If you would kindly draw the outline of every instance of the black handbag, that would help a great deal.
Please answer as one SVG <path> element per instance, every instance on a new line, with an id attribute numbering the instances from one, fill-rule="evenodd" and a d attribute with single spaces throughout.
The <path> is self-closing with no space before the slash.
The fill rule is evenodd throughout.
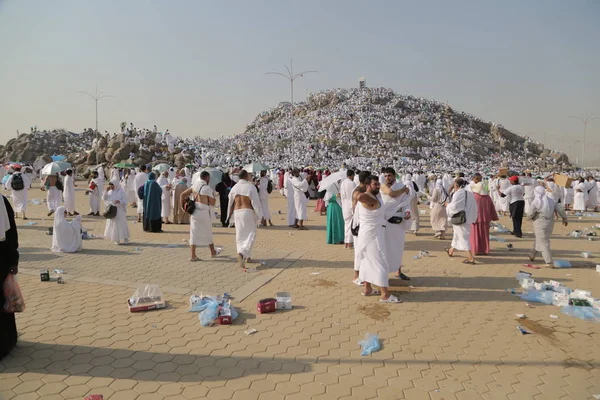
<path id="1" fill-rule="evenodd" d="M 351 226 L 351 232 L 353 236 L 358 236 L 360 225 L 361 224 L 359 224 L 355 226 Z"/>
<path id="2" fill-rule="evenodd" d="M 403 222 L 405 220 L 401 217 L 397 216 L 393 216 L 386 221 L 392 224 L 399 224 Z"/>
<path id="3" fill-rule="evenodd" d="M 195 209 L 195 203 L 194 199 L 190 198 L 188 198 L 184 204 L 184 207 L 183 207 L 186 213 L 190 214 L 190 215 L 194 213 Z"/>
<path id="4" fill-rule="evenodd" d="M 114 218 L 117 214 L 117 208 L 116 206 L 111 204 L 106 207 L 103 213 L 103 215 L 106 219 L 110 219 Z"/>
<path id="5" fill-rule="evenodd" d="M 467 198 L 467 194 L 465 191 L 465 209 L 451 216 L 450 222 L 454 225 L 462 225 L 466 223 L 466 212 Z"/>

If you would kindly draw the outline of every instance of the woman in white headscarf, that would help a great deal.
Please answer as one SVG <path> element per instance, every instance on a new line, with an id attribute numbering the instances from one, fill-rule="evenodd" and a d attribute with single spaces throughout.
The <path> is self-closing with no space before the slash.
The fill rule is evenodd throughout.
<path id="1" fill-rule="evenodd" d="M 527 213 L 529 219 L 533 221 L 533 229 L 535 236 L 534 248 L 532 252 L 529 256 L 530 261 L 534 261 L 538 252 L 541 252 L 547 266 L 552 266 L 552 256 L 550 248 L 550 237 L 552 233 L 554 225 L 554 216 L 555 212 L 562 217 L 562 222 L 564 226 L 568 225 L 567 215 L 562 206 L 547 195 L 548 188 L 537 186 L 534 191 L 535 198 L 533 200 Z"/>
<path id="2" fill-rule="evenodd" d="M 65 206 L 59 206 L 55 211 L 53 227 L 52 244 L 51 251 L 56 252 L 72 253 L 82 250 L 81 215 L 76 216 L 70 223 L 66 218 L 67 214 Z"/>
<path id="3" fill-rule="evenodd" d="M 462 262 L 468 264 L 474 264 L 475 262 L 470 242 L 471 225 L 476 222 L 478 213 L 477 206 L 473 193 L 464 189 L 467 182 L 461 178 L 456 178 L 454 185 L 454 192 L 450 203 L 447 203 L 446 211 L 449 219 L 463 211 L 465 212 L 465 222 L 461 224 L 453 224 L 453 239 L 450 248 L 445 249 L 449 256 L 453 257 L 455 250 L 468 252 L 468 258 Z"/>
<path id="4" fill-rule="evenodd" d="M 106 224 L 104 236 L 118 245 L 123 241 L 123 244 L 127 244 L 129 239 L 129 232 L 126 217 L 126 206 L 127 198 L 125 193 L 117 181 L 111 181 L 107 186 L 102 197 L 106 205 L 114 205 L 118 209 L 115 217 L 106 220 Z"/>
<path id="5" fill-rule="evenodd" d="M 447 214 L 445 204 L 449 196 L 444 187 L 441 179 L 436 179 L 435 186 L 428 197 L 430 201 L 430 206 L 431 210 L 430 221 L 432 228 L 435 232 L 434 238 L 437 238 L 441 240 L 445 240 L 445 232 L 447 228 Z"/>
<path id="6" fill-rule="evenodd" d="M 405 186 L 409 188 L 410 192 L 408 196 L 410 197 L 410 202 L 409 204 L 411 215 L 410 223 L 411 222 L 410 230 L 416 237 L 420 226 L 419 218 L 418 201 L 418 193 L 412 181 L 412 174 L 408 174 L 404 176 L 404 181 L 402 182 Z"/>

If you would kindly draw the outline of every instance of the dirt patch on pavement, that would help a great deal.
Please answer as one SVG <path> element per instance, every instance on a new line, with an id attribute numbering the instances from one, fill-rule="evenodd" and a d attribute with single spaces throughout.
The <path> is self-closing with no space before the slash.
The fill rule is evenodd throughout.
<path id="1" fill-rule="evenodd" d="M 383 321 L 387 319 L 391 314 L 389 310 L 384 305 L 377 303 L 361 305 L 357 306 L 357 311 L 362 314 L 368 317 L 377 321 Z"/>
<path id="2" fill-rule="evenodd" d="M 332 287 L 337 286 L 337 282 L 329 280 L 321 279 L 316 279 L 312 285 L 318 287 Z"/>
<path id="3" fill-rule="evenodd" d="M 557 341 L 554 335 L 555 331 L 553 328 L 549 328 L 542 325 L 536 321 L 528 319 L 515 319 L 521 326 L 531 331 L 536 334 L 546 338 L 552 342 L 557 342 Z"/>

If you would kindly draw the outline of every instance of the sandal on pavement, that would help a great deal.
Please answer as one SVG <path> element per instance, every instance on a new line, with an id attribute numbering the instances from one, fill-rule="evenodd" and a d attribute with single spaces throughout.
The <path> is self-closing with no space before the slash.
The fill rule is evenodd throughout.
<path id="1" fill-rule="evenodd" d="M 462 261 L 462 264 L 468 264 L 475 265 L 475 261 L 473 260 L 470 261 L 465 259 L 465 260 Z"/>
<path id="2" fill-rule="evenodd" d="M 358 278 L 357 278 L 352 281 L 352 283 L 353 283 L 358 286 L 364 286 L 364 282 L 362 281 Z"/>
<path id="3" fill-rule="evenodd" d="M 363 292 L 361 292 L 361 295 L 366 297 L 369 296 L 374 296 L 379 295 L 381 294 L 379 290 L 373 289 L 372 289 L 370 293 L 367 294 Z"/>
<path id="4" fill-rule="evenodd" d="M 402 300 L 393 295 L 390 295 L 388 299 L 380 299 L 379 301 L 383 303 L 402 303 Z"/>
<path id="5" fill-rule="evenodd" d="M 453 254 L 450 253 L 450 248 L 447 247 L 444 249 L 446 253 L 447 253 L 449 257 L 453 257 Z"/>
<path id="6" fill-rule="evenodd" d="M 196 257 L 194 258 L 190 258 L 190 260 L 188 261 L 193 262 L 200 261 L 200 258 Z"/>

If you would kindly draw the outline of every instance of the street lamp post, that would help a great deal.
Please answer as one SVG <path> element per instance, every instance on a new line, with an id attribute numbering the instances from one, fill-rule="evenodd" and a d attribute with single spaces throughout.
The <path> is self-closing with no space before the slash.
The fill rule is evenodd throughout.
<path id="1" fill-rule="evenodd" d="M 309 70 L 294 74 L 293 69 L 293 63 L 291 58 L 290 60 L 290 66 L 284 65 L 287 71 L 287 75 L 282 73 L 276 72 L 268 72 L 267 75 L 279 75 L 285 78 L 290 82 L 291 98 L 290 124 L 291 129 L 292 141 L 292 167 L 295 167 L 295 154 L 294 147 L 295 143 L 294 124 L 294 83 L 296 79 L 304 76 L 304 74 L 311 73 L 316 73 L 319 71 Z"/>
<path id="2" fill-rule="evenodd" d="M 77 93 L 84 94 L 85 94 L 92 98 L 95 102 L 95 130 L 97 134 L 98 132 L 98 101 L 104 98 L 108 98 L 109 97 L 114 98 L 114 96 L 105 94 L 102 93 L 102 91 L 98 92 L 98 89 L 96 85 L 96 88 L 95 95 L 93 95 L 87 92 L 83 91 L 77 91 Z"/>
<path id="3" fill-rule="evenodd" d="M 569 118 L 576 119 L 582 122 L 584 126 L 584 132 L 583 139 L 582 150 L 581 169 L 583 170 L 585 163 L 585 153 L 586 141 L 587 127 L 588 123 L 594 120 L 600 119 L 600 117 L 591 117 L 591 119 L 587 112 L 583 117 L 569 116 Z"/>

